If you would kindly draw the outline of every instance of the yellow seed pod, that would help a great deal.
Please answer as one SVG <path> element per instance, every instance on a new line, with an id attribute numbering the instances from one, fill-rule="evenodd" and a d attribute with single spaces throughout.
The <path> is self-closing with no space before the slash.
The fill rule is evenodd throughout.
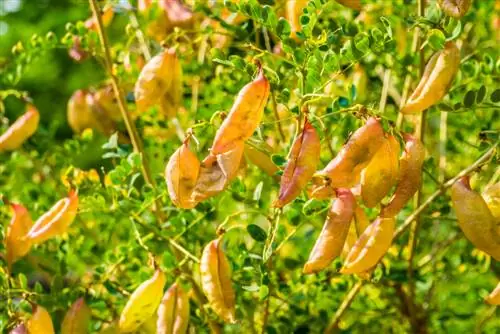
<path id="1" fill-rule="evenodd" d="M 35 133 L 38 127 L 39 121 L 40 116 L 38 110 L 32 105 L 28 105 L 27 111 L 20 117 L 9 127 L 5 133 L 0 136 L 0 152 L 6 151 L 10 151 L 14 150 L 18 148 L 29 138 Z"/>
<path id="2" fill-rule="evenodd" d="M 296 33 L 301 31 L 302 29 L 300 21 L 300 17 L 303 13 L 304 8 L 307 6 L 308 0 L 296 0 L 292 1 L 287 1 L 286 6 L 286 18 L 290 24 L 291 32 L 291 37 L 297 40 L 298 39 Z"/>
<path id="3" fill-rule="evenodd" d="M 176 283 L 174 283 L 166 292 L 158 309 L 157 334 L 183 334 L 187 332 L 189 321 L 189 315 L 190 311 L 189 307 L 189 299 L 188 295 L 181 286 Z"/>
<path id="4" fill-rule="evenodd" d="M 171 70 L 172 79 L 170 87 L 165 93 L 163 97 L 160 100 L 160 110 L 166 117 L 171 118 L 177 116 L 178 111 L 182 104 L 183 91 L 183 87 L 182 80 L 183 76 L 181 63 L 177 57 L 172 58 Z"/>
<path id="5" fill-rule="evenodd" d="M 204 291 L 213 310 L 226 322 L 235 323 L 235 293 L 232 287 L 231 280 L 231 270 L 227 259 L 221 247 L 221 239 L 217 239 L 210 242 L 204 249 L 201 260 L 200 267 L 202 286 Z"/>
<path id="6" fill-rule="evenodd" d="M 455 43 L 450 41 L 446 43 L 444 49 L 437 52 L 431 57 L 426 66 L 422 77 L 417 87 L 401 110 L 402 113 L 419 113 L 437 103 L 446 95 L 460 66 L 460 52 Z"/>
<path id="7" fill-rule="evenodd" d="M 91 317 L 91 311 L 85 302 L 83 298 L 81 298 L 74 302 L 66 314 L 61 325 L 61 334 L 84 334 L 88 333 L 88 328 L 90 323 Z"/>
<path id="8" fill-rule="evenodd" d="M 341 272 L 345 274 L 366 272 L 376 265 L 386 253 L 392 243 L 392 239 L 395 227 L 395 218 L 382 218 L 378 217 L 372 224 L 371 223 L 361 235 L 356 243 L 349 253 L 347 257 Z"/>
<path id="9" fill-rule="evenodd" d="M 11 206 L 14 212 L 14 214 L 7 229 L 5 240 L 6 247 L 7 261 L 9 267 L 17 260 L 25 255 L 30 251 L 32 244 L 26 236 L 33 224 L 31 217 L 27 209 L 23 205 L 12 203 Z"/>
<path id="10" fill-rule="evenodd" d="M 135 85 L 134 94 L 137 107 L 139 111 L 146 111 L 148 108 L 158 104 L 168 90 L 171 89 L 175 73 L 175 65 L 178 61 L 175 49 L 167 49 L 154 57 L 145 65 L 141 72 Z"/>
<path id="11" fill-rule="evenodd" d="M 482 194 L 482 195 L 490 211 L 494 217 L 497 228 L 500 228 L 500 182 L 486 188 Z M 500 234 L 500 229 L 499 232 Z"/>
<path id="12" fill-rule="evenodd" d="M 165 169 L 165 177 L 169 195 L 172 201 L 177 207 L 187 209 L 193 208 L 197 203 L 190 198 L 196 185 L 200 171 L 200 162 L 194 153 L 189 148 L 188 141 L 185 141 L 181 146 L 170 158 Z"/>
<path id="13" fill-rule="evenodd" d="M 500 283 L 498 283 L 494 290 L 488 295 L 485 299 L 486 302 L 492 305 L 500 305 Z"/>
<path id="14" fill-rule="evenodd" d="M 469 178 L 466 176 L 456 182 L 451 189 L 451 193 L 452 205 L 455 211 L 458 221 L 459 226 L 468 240 L 472 242 L 477 248 L 492 256 L 495 260 L 500 261 L 500 235 L 497 230 L 495 219 L 481 195 L 473 191 L 470 187 Z"/>
<path id="15" fill-rule="evenodd" d="M 361 195 L 366 206 L 373 209 L 389 192 L 397 182 L 399 169 L 399 155 L 400 149 L 398 141 L 394 136 L 390 135 L 384 141 L 370 162 L 362 173 L 361 180 Z"/>
<path id="16" fill-rule="evenodd" d="M 161 270 L 157 269 L 152 278 L 142 283 L 132 294 L 126 304 L 121 314 L 119 321 L 119 330 L 123 333 L 128 333 L 137 330 L 140 326 L 142 324 L 154 314 L 160 304 L 164 286 L 166 281 L 165 275 Z"/>
<path id="17" fill-rule="evenodd" d="M 55 333 L 51 317 L 50 316 L 46 309 L 38 305 L 33 305 L 33 312 L 31 318 L 27 322 L 27 329 L 29 334 L 51 334 Z"/>

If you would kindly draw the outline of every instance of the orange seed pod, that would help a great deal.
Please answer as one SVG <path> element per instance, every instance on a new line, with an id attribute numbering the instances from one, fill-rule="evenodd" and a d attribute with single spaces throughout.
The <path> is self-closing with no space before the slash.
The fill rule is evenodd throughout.
<path id="1" fill-rule="evenodd" d="M 91 311 L 85 302 L 83 298 L 80 298 L 76 301 L 75 301 L 65 315 L 65 316 L 61 325 L 61 334 L 84 334 L 88 333 L 88 328 L 90 323 L 91 317 Z"/>
<path id="2" fill-rule="evenodd" d="M 295 199 L 305 187 L 315 172 L 320 158 L 320 139 L 315 128 L 310 124 L 306 118 L 303 129 L 299 136 L 295 140 L 290 151 L 288 161 L 281 178 L 280 186 L 279 197 L 272 206 L 280 208 Z"/>
<path id="3" fill-rule="evenodd" d="M 468 176 L 464 176 L 453 185 L 451 189 L 451 193 L 452 205 L 455 210 L 459 226 L 469 241 L 470 241 L 479 249 L 492 256 L 495 260 L 500 261 L 500 235 L 496 228 L 495 219 L 481 195 L 473 191 L 470 187 Z"/>
<path id="4" fill-rule="evenodd" d="M 336 1 L 344 6 L 358 11 L 362 9 L 362 7 L 361 0 L 336 0 Z"/>
<path id="5" fill-rule="evenodd" d="M 186 209 L 193 208 L 197 203 L 191 200 L 191 195 L 195 187 L 200 171 L 200 163 L 197 157 L 189 148 L 188 141 L 185 141 L 181 146 L 170 158 L 166 166 L 165 175 L 169 195 L 173 203 L 178 207 Z"/>
<path id="6" fill-rule="evenodd" d="M 383 207 L 381 211 L 381 216 L 386 217 L 395 217 L 399 212 L 413 196 L 420 187 L 422 179 L 421 172 L 425 156 L 425 149 L 421 141 L 410 135 L 404 134 L 405 146 L 402 158 L 400 160 L 400 171 L 397 185 L 394 193 L 387 206 Z"/>
<path id="7" fill-rule="evenodd" d="M 485 299 L 486 302 L 492 305 L 500 305 L 500 283 L 498 283 L 494 290 L 488 295 Z"/>
<path id="8" fill-rule="evenodd" d="M 304 266 L 303 273 L 308 274 L 314 273 L 322 270 L 328 266 L 335 258 L 341 255 L 353 216 L 353 211 L 356 204 L 355 199 L 349 189 L 337 189 L 337 197 L 334 201 L 328 214 L 327 219 L 319 236 L 312 250 L 308 260 Z"/>
<path id="9" fill-rule="evenodd" d="M 31 104 L 27 106 L 27 111 L 21 116 L 9 127 L 5 133 L 0 136 L 0 152 L 6 151 L 10 151 L 14 150 L 18 148 L 29 138 L 35 133 L 38 127 L 39 121 L 40 116 L 38 110 Z"/>
<path id="10" fill-rule="evenodd" d="M 372 117 L 367 120 L 366 124 L 357 130 L 351 137 L 334 159 L 322 170 L 318 172 L 315 176 L 322 177 L 326 177 L 330 186 L 334 188 L 344 187 L 348 188 L 353 186 L 359 182 L 360 174 L 362 170 L 370 161 L 383 143 L 384 137 L 383 129 L 380 123 L 377 119 Z"/>
<path id="11" fill-rule="evenodd" d="M 267 102 L 270 90 L 270 85 L 264 74 L 262 67 L 260 67 L 258 76 L 251 82 L 246 85 L 241 89 L 231 110 L 216 133 L 214 141 L 211 150 L 211 154 L 204 162 L 210 161 L 214 156 L 228 151 L 234 148 L 237 142 L 247 140 L 253 133 L 258 126 L 262 118 L 265 106 Z"/>
<path id="12" fill-rule="evenodd" d="M 50 316 L 46 309 L 41 306 L 37 305 L 33 305 L 33 312 L 31 318 L 27 322 L 26 326 L 29 334 L 51 334 L 55 333 L 51 317 Z"/>
<path id="13" fill-rule="evenodd" d="M 350 251 L 340 272 L 345 274 L 356 273 L 363 273 L 369 270 L 377 264 L 386 253 L 391 245 L 395 226 L 395 218 L 381 218 L 379 217 L 371 224 L 363 232 L 354 246 Z"/>
<path id="14" fill-rule="evenodd" d="M 176 283 L 174 283 L 165 293 L 158 310 L 157 334 L 183 334 L 187 332 L 189 320 L 189 299 L 188 295 L 181 286 Z"/>
<path id="15" fill-rule="evenodd" d="M 37 220 L 29 232 L 27 236 L 32 244 L 39 244 L 51 238 L 62 234 L 66 232 L 69 226 L 73 221 L 76 216 L 78 207 L 78 198 L 77 191 L 73 189 L 69 192 L 68 197 L 60 200 L 48 211 L 40 217 Z"/>
<path id="16" fill-rule="evenodd" d="M 235 295 L 231 281 L 231 270 L 227 259 L 221 247 L 221 239 L 219 238 L 210 242 L 204 249 L 201 260 L 200 266 L 202 285 L 204 291 L 213 310 L 226 322 L 235 323 Z"/>
<path id="17" fill-rule="evenodd" d="M 308 0 L 295 0 L 293 1 L 287 1 L 286 6 L 286 18 L 290 24 L 291 32 L 291 38 L 298 39 L 296 33 L 301 31 L 302 29 L 300 21 L 300 17 L 303 13 L 304 8 L 307 6 Z"/>
<path id="18" fill-rule="evenodd" d="M 431 57 L 426 66 L 422 77 L 418 85 L 401 110 L 402 113 L 419 113 L 437 103 L 445 96 L 451 85 L 460 65 L 460 52 L 454 42 L 447 42 L 443 50 L 438 51 Z"/>
<path id="19" fill-rule="evenodd" d="M 23 205 L 11 203 L 11 206 L 14 212 L 14 214 L 7 229 L 5 240 L 6 245 L 7 261 L 9 267 L 20 258 L 27 254 L 30 250 L 32 245 L 29 239 L 25 238 L 33 224 L 32 220 L 28 211 Z"/>
<path id="20" fill-rule="evenodd" d="M 396 183 L 398 178 L 399 164 L 399 144 L 397 140 L 394 136 L 390 135 L 385 139 L 379 149 L 376 153 L 363 172 L 361 179 L 361 195 L 366 206 L 370 208 L 374 207 L 383 199 Z"/>

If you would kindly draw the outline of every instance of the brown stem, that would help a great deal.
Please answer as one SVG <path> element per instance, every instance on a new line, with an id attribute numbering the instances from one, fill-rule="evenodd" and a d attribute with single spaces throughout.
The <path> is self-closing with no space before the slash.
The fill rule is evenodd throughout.
<path id="1" fill-rule="evenodd" d="M 357 295 L 360 291 L 363 285 L 363 281 L 358 281 L 351 289 L 343 300 L 337 311 L 325 331 L 325 334 L 332 334 L 338 329 L 338 325 L 342 317 L 346 311 L 350 306 Z"/>

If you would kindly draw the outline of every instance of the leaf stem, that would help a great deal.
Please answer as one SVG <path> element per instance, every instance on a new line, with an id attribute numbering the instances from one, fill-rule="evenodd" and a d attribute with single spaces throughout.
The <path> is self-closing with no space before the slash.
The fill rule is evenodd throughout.
<path id="1" fill-rule="evenodd" d="M 352 303 L 354 299 L 360 291 L 364 283 L 364 282 L 360 280 L 351 288 L 343 300 L 337 311 L 325 331 L 325 334 L 330 334 L 334 333 L 337 328 L 338 330 L 338 325 L 342 317 Z"/>

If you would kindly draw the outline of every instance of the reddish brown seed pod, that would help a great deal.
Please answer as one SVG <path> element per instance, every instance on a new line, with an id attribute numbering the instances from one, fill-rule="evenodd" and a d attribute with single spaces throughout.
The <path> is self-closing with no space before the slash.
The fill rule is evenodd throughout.
<path id="1" fill-rule="evenodd" d="M 314 273 L 322 270 L 328 266 L 335 258 L 341 255 L 348 233 L 351 222 L 353 218 L 354 210 L 356 204 L 355 199 L 349 189 L 337 189 L 337 197 L 333 202 L 322 230 L 312 250 L 308 260 L 304 266 L 303 273 L 308 274 Z"/>
<path id="2" fill-rule="evenodd" d="M 7 263 L 9 267 L 20 258 L 27 254 L 30 250 L 32 245 L 29 239 L 26 237 L 33 224 L 31 217 L 27 209 L 23 205 L 12 203 L 11 206 L 13 210 L 14 214 L 7 229 L 5 238 Z"/>
<path id="3" fill-rule="evenodd" d="M 333 188 L 349 188 L 355 185 L 359 182 L 361 172 L 371 160 L 382 144 L 384 139 L 384 132 L 379 120 L 372 117 L 367 120 L 365 125 L 360 128 L 350 137 L 348 141 L 334 159 L 322 170 L 315 174 L 315 178 L 321 178 L 325 179 L 329 186 Z"/>
<path id="4" fill-rule="evenodd" d="M 306 120 L 302 131 L 295 140 L 290 151 L 287 164 L 283 172 L 281 179 L 278 199 L 274 202 L 273 206 L 280 208 L 295 199 L 306 186 L 316 170 L 320 157 L 320 139 L 315 128 Z"/>
<path id="5" fill-rule="evenodd" d="M 400 170 L 397 185 L 395 191 L 388 204 L 381 209 L 381 217 L 395 217 L 399 212 L 413 196 L 420 187 L 422 179 L 422 168 L 425 157 L 425 149 L 420 140 L 410 135 L 404 134 L 405 146 L 402 158 L 400 160 Z"/>
<path id="6" fill-rule="evenodd" d="M 79 299 L 75 301 L 65 315 L 65 316 L 61 325 L 61 334 L 84 334 L 88 333 L 88 328 L 90 323 L 91 317 L 91 309 L 88 307 L 83 298 L 79 298 Z"/>

